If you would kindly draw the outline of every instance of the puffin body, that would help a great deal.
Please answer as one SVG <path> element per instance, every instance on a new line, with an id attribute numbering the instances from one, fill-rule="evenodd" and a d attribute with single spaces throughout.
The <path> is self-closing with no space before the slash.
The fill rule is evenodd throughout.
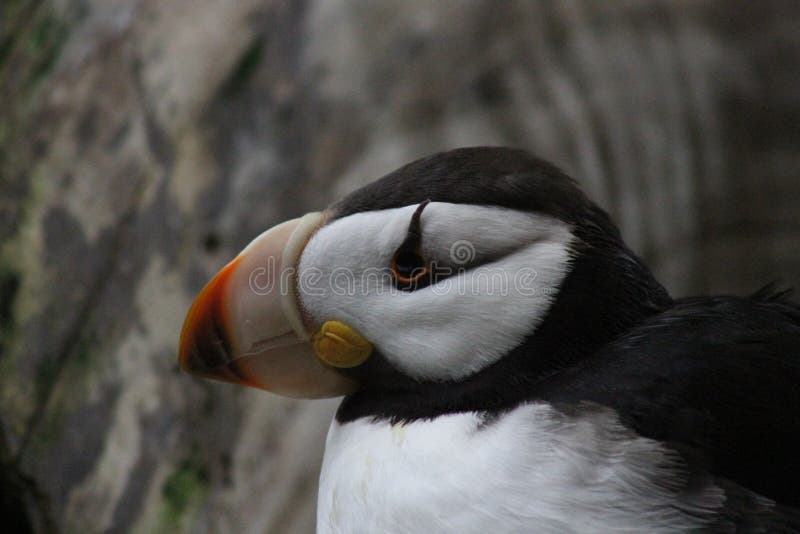
<path id="1" fill-rule="evenodd" d="M 485 147 L 454 150 L 418 160 L 357 191 L 325 211 L 284 223 L 262 234 L 208 284 L 190 309 L 181 337 L 180 365 L 189 372 L 297 397 L 344 396 L 328 434 L 320 485 L 317 522 L 319 532 L 580 532 L 791 531 L 798 528 L 800 460 L 800 308 L 770 286 L 750 297 L 713 297 L 673 300 L 625 243 L 609 217 L 556 168 L 519 150 Z"/>

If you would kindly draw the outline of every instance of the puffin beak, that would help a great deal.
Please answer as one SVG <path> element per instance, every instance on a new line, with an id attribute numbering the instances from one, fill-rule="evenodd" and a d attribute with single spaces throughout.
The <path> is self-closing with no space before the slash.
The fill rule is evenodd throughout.
<path id="1" fill-rule="evenodd" d="M 285 222 L 268 230 L 259 236 L 213 278 L 200 293 L 189 310 L 181 332 L 179 362 L 184 371 L 204 377 L 255 387 L 289 397 L 318 398 L 339 396 L 352 392 L 356 383 L 335 370 L 334 366 L 323 363 L 314 351 L 312 337 L 305 325 L 297 296 L 296 277 L 297 263 L 306 244 L 323 220 L 322 214 L 317 212 Z"/>

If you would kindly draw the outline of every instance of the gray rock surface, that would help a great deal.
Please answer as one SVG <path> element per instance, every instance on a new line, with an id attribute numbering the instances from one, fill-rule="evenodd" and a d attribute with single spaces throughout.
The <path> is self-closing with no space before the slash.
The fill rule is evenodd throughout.
<path id="1" fill-rule="evenodd" d="M 207 279 L 255 235 L 276 222 L 317 208 L 416 157 L 459 145 L 498 144 L 525 147 L 563 167 L 615 216 L 630 244 L 646 258 L 673 293 L 748 292 L 773 279 L 800 282 L 800 5 L 779 0 L 494 2 L 191 0 L 3 0 L 0 7 L 0 490 L 11 530 L 82 532 L 312 532 L 316 481 L 327 425 L 336 402 L 298 402 L 190 378 L 178 372 L 175 360 L 180 324 L 192 298 Z"/>

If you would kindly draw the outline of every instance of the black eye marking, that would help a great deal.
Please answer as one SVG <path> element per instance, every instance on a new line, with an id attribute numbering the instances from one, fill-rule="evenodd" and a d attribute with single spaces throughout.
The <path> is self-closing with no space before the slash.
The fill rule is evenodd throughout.
<path id="1" fill-rule="evenodd" d="M 411 218 L 406 237 L 396 251 L 391 262 L 391 273 L 397 287 L 405 291 L 412 291 L 431 284 L 431 267 L 428 262 L 423 256 L 421 250 L 422 233 L 420 220 L 422 212 L 431 200 L 424 200 L 417 208 Z"/>
<path id="2" fill-rule="evenodd" d="M 400 246 L 398 250 L 409 249 L 418 249 L 421 245 L 422 234 L 421 227 L 421 213 L 430 202 L 430 200 L 425 200 L 419 204 L 412 216 L 408 229 L 406 238 Z"/>

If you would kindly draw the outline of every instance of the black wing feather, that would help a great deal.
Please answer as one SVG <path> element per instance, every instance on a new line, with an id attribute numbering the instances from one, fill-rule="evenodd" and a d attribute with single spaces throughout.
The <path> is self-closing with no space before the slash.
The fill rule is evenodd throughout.
<path id="1" fill-rule="evenodd" d="M 800 307 L 786 301 L 787 294 L 768 287 L 749 298 L 729 297 L 695 298 L 679 301 L 669 310 L 653 317 L 582 363 L 543 382 L 538 395 L 550 401 L 569 403 L 591 401 L 614 408 L 625 423 L 644 436 L 672 444 L 691 460 L 704 462 L 712 473 L 729 479 L 776 501 L 791 506 L 800 506 Z"/>

